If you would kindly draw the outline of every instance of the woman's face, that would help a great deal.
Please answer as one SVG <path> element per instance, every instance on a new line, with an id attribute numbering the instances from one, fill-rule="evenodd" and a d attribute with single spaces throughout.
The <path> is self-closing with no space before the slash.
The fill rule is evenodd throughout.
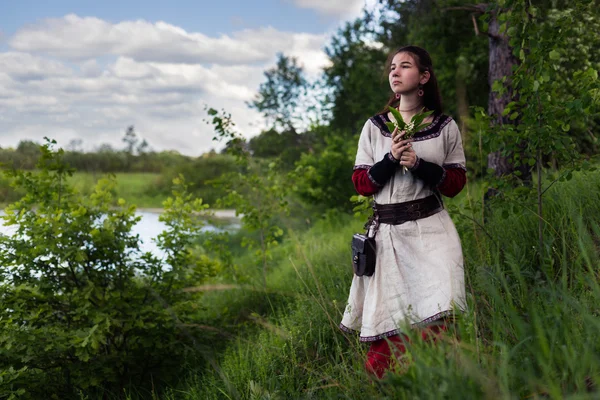
<path id="1" fill-rule="evenodd" d="M 393 57 L 389 72 L 389 80 L 390 86 L 393 92 L 399 94 L 405 94 L 413 92 L 417 90 L 420 84 L 424 84 L 427 80 L 423 73 L 421 74 L 411 54 L 404 52 L 402 52 L 397 54 Z"/>

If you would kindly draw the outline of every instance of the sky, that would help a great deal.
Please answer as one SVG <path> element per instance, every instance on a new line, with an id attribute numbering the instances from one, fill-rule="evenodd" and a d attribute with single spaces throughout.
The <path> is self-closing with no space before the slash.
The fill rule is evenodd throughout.
<path id="1" fill-rule="evenodd" d="M 105 143 L 117 148 L 125 147 L 121 140 L 127 127 L 133 125 L 137 133 L 154 151 L 175 150 L 186 155 L 197 156 L 223 145 L 212 141 L 215 132 L 206 123 L 206 106 L 229 111 L 239 132 L 246 137 L 256 136 L 264 127 L 264 122 L 257 112 L 246 105 L 256 94 L 264 78 L 263 72 L 275 65 L 277 52 L 296 57 L 310 77 L 316 77 L 328 62 L 324 50 L 332 36 L 343 23 L 359 16 L 363 7 L 371 5 L 374 0 L 273 0 L 247 1 L 130 0 L 126 1 L 54 0 L 0 0 L 0 148 L 16 147 L 21 140 L 27 139 L 41 143 L 44 137 L 55 139 L 61 147 L 67 148 L 80 139 L 84 151 L 91 151 Z"/>

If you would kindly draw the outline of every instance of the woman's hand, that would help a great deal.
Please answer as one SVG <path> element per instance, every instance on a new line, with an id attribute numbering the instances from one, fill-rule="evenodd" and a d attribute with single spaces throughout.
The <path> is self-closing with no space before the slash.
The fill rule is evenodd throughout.
<path id="1" fill-rule="evenodd" d="M 392 135 L 392 139 L 391 154 L 395 159 L 400 161 L 400 165 L 402 165 L 409 169 L 413 167 L 417 160 L 417 156 L 413 148 L 411 143 L 413 139 L 402 140 L 403 135 L 404 137 L 405 132 L 401 132 L 396 135 L 397 131 L 396 129 Z"/>

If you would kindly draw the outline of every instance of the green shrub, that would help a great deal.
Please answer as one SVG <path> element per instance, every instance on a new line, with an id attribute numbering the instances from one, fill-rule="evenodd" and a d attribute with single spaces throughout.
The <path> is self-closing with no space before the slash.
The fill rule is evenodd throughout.
<path id="1" fill-rule="evenodd" d="M 139 237 L 130 231 L 140 217 L 135 217 L 135 207 L 119 201 L 120 207 L 113 209 L 111 191 L 115 182 L 101 179 L 89 197 L 82 197 L 65 183 L 73 171 L 62 161 L 63 150 L 53 151 L 51 142 L 43 146 L 37 172 L 9 171 L 15 185 L 26 194 L 6 209 L 5 223 L 16 226 L 17 232 L 14 236 L 0 235 L 0 298 L 2 302 L 0 319 L 0 398 L 16 395 L 34 399 L 45 398 L 68 399 L 79 395 L 91 398 L 123 396 L 126 387 L 144 394 L 176 379 L 182 368 L 198 356 L 198 335 L 188 324 L 193 313 L 197 312 L 199 294 L 182 290 L 215 274 L 218 265 L 190 250 L 188 245 L 201 226 L 192 214 L 206 208 L 200 200 L 195 200 L 187 193 L 184 182 L 176 179 L 173 196 L 165 202 L 165 213 L 160 217 L 168 228 L 155 239 L 164 255 L 161 259 L 154 254 L 139 252 Z"/>

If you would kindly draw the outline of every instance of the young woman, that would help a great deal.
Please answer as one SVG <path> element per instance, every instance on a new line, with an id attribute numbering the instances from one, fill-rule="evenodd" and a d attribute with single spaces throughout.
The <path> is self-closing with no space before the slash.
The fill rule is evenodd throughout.
<path id="1" fill-rule="evenodd" d="M 381 378 L 390 367 L 392 359 L 402 355 L 407 337 L 403 334 L 409 327 L 421 329 L 424 338 L 434 338 L 446 329 L 445 321 L 465 307 L 463 257 L 459 236 L 449 215 L 443 207 L 442 195 L 452 197 L 460 192 L 466 182 L 465 158 L 459 129 L 452 118 L 442 113 L 441 100 L 430 56 L 424 49 L 414 46 L 406 46 L 392 53 L 388 61 L 390 86 L 393 93 L 388 105 L 398 109 L 406 122 L 424 109 L 435 111 L 426 121 L 429 125 L 407 140 L 389 131 L 386 125 L 393 117 L 386 109 L 366 122 L 361 133 L 352 179 L 357 192 L 364 196 L 374 196 L 376 235 L 376 266 L 373 276 L 354 276 L 346 309 L 340 327 L 346 331 L 360 331 L 360 341 L 371 343 L 365 366 L 369 372 Z"/>

